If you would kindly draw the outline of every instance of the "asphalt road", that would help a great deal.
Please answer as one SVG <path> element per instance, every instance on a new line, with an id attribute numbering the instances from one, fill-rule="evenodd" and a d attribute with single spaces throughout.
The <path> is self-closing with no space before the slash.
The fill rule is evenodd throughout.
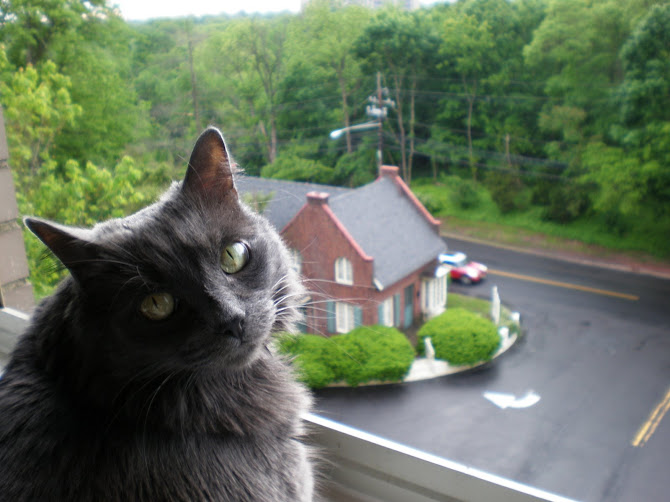
<path id="1" fill-rule="evenodd" d="M 451 291 L 487 298 L 492 285 L 497 285 L 503 302 L 521 313 L 526 336 L 509 351 L 485 367 L 465 373 L 415 383 L 348 389 L 325 389 L 317 393 L 317 412 L 340 422 L 467 465 L 578 500 L 617 502 L 670 500 L 670 474 L 667 457 L 670 446 L 670 414 L 670 280 L 574 264 L 518 252 L 449 239 L 450 249 L 466 251 L 471 258 L 486 263 L 492 272 L 484 283 L 467 287 L 452 283 Z M 482 396 L 486 392 L 509 393 L 520 399 L 532 390 L 541 400 L 529 408 L 500 408 Z"/>

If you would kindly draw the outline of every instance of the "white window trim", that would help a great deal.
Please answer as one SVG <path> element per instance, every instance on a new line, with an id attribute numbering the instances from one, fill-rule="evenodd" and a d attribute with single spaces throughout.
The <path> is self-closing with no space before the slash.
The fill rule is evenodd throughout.
<path id="1" fill-rule="evenodd" d="M 338 333 L 347 333 L 353 330 L 355 326 L 355 310 L 353 305 L 341 302 L 335 302 L 336 331 Z"/>
<path id="2" fill-rule="evenodd" d="M 392 296 L 382 302 L 382 308 L 383 316 L 381 320 L 380 318 L 380 323 L 384 326 L 390 326 L 390 327 L 394 326 L 394 300 L 393 296 Z"/>
<path id="3" fill-rule="evenodd" d="M 421 297 L 422 311 L 430 317 L 440 314 L 445 310 L 447 289 L 447 275 L 443 275 L 440 277 L 432 278 L 423 280 L 421 286 Z"/>
<path id="4" fill-rule="evenodd" d="M 302 257 L 299 251 L 295 249 L 291 248 L 289 250 L 291 258 L 291 267 L 296 273 L 301 274 L 302 272 Z"/>
<path id="5" fill-rule="evenodd" d="M 341 257 L 335 260 L 335 281 L 340 284 L 351 285 L 353 284 L 353 277 L 352 264 L 347 258 Z"/>

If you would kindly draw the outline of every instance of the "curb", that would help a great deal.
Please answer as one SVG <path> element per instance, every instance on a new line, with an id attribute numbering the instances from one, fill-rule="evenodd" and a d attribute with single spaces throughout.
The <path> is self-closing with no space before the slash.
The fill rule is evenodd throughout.
<path id="1" fill-rule="evenodd" d="M 436 378 L 470 370 L 490 363 L 512 347 L 519 339 L 520 335 L 514 334 L 511 336 L 504 336 L 501 334 L 502 341 L 501 345 L 494 355 L 489 360 L 479 362 L 473 365 L 453 366 L 446 361 L 438 359 L 421 358 L 417 358 L 411 366 L 407 376 L 404 378 L 402 383 L 408 383 Z M 498 330 L 501 331 L 502 327 Z"/>
<path id="2" fill-rule="evenodd" d="M 371 381 L 359 384 L 355 388 L 374 386 L 400 384 L 409 383 L 433 379 L 470 370 L 489 364 L 512 347 L 518 341 L 523 337 L 523 332 L 521 329 L 519 334 L 514 334 L 510 336 L 502 335 L 501 330 L 505 327 L 501 326 L 498 328 L 502 339 L 501 345 L 493 356 L 488 361 L 481 361 L 472 365 L 453 366 L 446 361 L 441 359 L 415 358 L 406 376 L 402 381 Z M 337 382 L 328 385 L 324 388 L 354 388 L 346 382 Z"/>

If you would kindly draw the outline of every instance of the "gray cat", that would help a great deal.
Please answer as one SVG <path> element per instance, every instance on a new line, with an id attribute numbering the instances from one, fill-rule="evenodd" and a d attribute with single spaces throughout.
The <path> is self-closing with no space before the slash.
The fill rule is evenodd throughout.
<path id="1" fill-rule="evenodd" d="M 301 291 L 284 246 L 268 222 L 239 203 L 230 159 L 220 132 L 210 127 L 198 138 L 183 182 L 174 184 L 160 201 L 128 217 L 100 223 L 92 229 L 72 228 L 28 217 L 25 223 L 69 269 L 71 275 L 37 308 L 30 327 L 20 339 L 0 383 L 0 501 L 312 501 L 313 479 L 307 448 L 301 443 L 302 415 L 311 404 L 305 389 L 295 382 L 288 365 L 268 348 L 271 333 L 292 328 Z"/>

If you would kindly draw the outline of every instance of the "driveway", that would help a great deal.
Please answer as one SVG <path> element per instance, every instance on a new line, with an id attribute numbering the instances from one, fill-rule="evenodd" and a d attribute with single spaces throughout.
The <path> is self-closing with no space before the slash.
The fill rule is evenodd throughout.
<path id="1" fill-rule="evenodd" d="M 503 302 L 521 313 L 527 337 L 491 364 L 467 373 L 422 382 L 355 389 L 325 389 L 317 393 L 317 411 L 335 420 L 449 459 L 569 497 L 587 501 L 666 501 L 670 482 L 667 472 L 667 452 L 670 447 L 670 417 L 664 417 L 670 406 L 670 280 L 589 266 L 451 239 L 448 244 L 489 265 L 491 272 L 485 284 L 469 287 L 452 284 L 452 291 L 488 298 L 492 284 L 498 285 Z M 487 393 L 503 393 L 520 399 L 532 392 L 541 399 L 528 408 L 502 408 L 483 396 Z"/>

